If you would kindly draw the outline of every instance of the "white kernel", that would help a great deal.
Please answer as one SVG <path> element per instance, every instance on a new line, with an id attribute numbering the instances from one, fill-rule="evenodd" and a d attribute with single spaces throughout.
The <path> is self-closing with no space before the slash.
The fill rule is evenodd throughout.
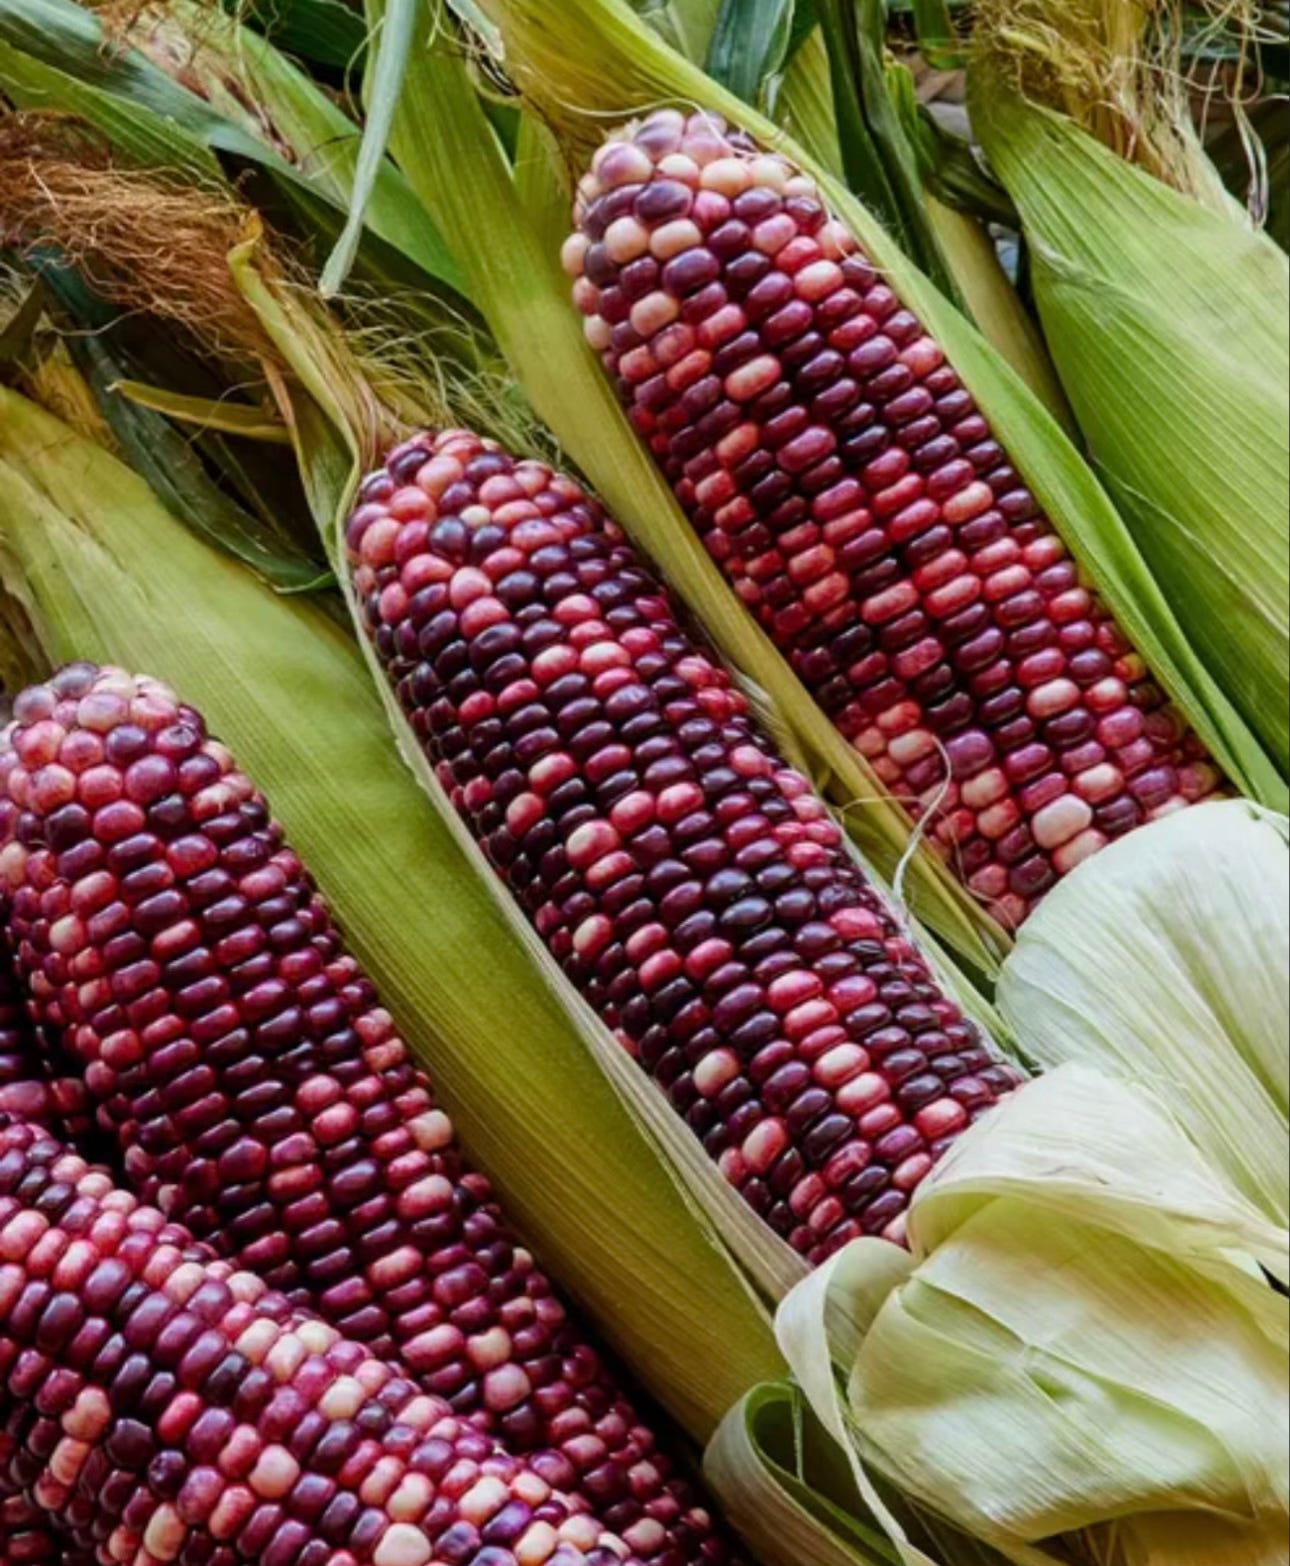
<path id="1" fill-rule="evenodd" d="M 373 1556 L 374 1566 L 425 1566 L 432 1558 L 432 1546 L 424 1533 L 419 1529 L 403 1523 L 395 1523 L 384 1535 Z"/>
<path id="2" fill-rule="evenodd" d="M 175 1560 L 187 1539 L 188 1530 L 174 1507 L 164 1502 L 154 1513 L 143 1536 L 144 1549 L 159 1561 Z"/>
<path id="3" fill-rule="evenodd" d="M 547 1522 L 535 1522 L 528 1528 L 513 1548 L 518 1566 L 542 1566 L 555 1552 L 559 1543 L 559 1538 L 554 1528 Z"/>
<path id="4" fill-rule="evenodd" d="M 790 176 L 788 165 L 781 159 L 772 155 L 763 155 L 752 159 L 749 166 L 753 182 L 758 186 L 769 188 L 782 193 Z"/>
<path id="5" fill-rule="evenodd" d="M 508 1488 L 501 1480 L 486 1475 L 461 1497 L 460 1512 L 463 1519 L 477 1528 L 482 1528 L 508 1503 L 510 1496 Z"/>
<path id="6" fill-rule="evenodd" d="M 254 1365 L 260 1365 L 271 1350 L 281 1334 L 282 1329 L 273 1321 L 262 1318 L 253 1322 L 238 1339 L 235 1345 L 236 1351 Z"/>
<path id="7" fill-rule="evenodd" d="M 319 1410 L 328 1420 L 347 1420 L 353 1418 L 365 1401 L 364 1387 L 353 1377 L 341 1376 L 329 1387 L 320 1399 L 318 1405 Z"/>
<path id="8" fill-rule="evenodd" d="M 278 1381 L 292 1381 L 308 1356 L 308 1350 L 295 1333 L 283 1333 L 272 1347 L 265 1359 L 265 1368 Z"/>
<path id="9" fill-rule="evenodd" d="M 561 251 L 561 262 L 567 274 L 573 277 L 579 277 L 583 270 L 586 253 L 590 246 L 590 242 L 587 236 L 579 230 L 575 230 L 565 241 Z"/>
<path id="10" fill-rule="evenodd" d="M 503 1327 L 496 1327 L 468 1339 L 466 1347 L 467 1356 L 474 1367 L 482 1373 L 508 1363 L 512 1352 L 512 1341 L 509 1333 Z"/>
<path id="11" fill-rule="evenodd" d="M 1106 845 L 1108 838 L 1096 828 L 1088 828 L 1059 848 L 1053 855 L 1053 863 L 1059 874 L 1066 874 Z M 1183 808 L 1184 802 L 1175 800 L 1172 808 Z M 1160 808 L 1167 811 L 1168 806 Z"/>
<path id="12" fill-rule="evenodd" d="M 649 248 L 654 257 L 661 261 L 666 261 L 681 253 L 699 247 L 703 241 L 702 232 L 694 222 L 687 218 L 679 218 L 660 225 L 650 237 Z"/>
<path id="13" fill-rule="evenodd" d="M 739 1076 L 742 1069 L 738 1058 L 731 1050 L 717 1049 L 708 1052 L 694 1068 L 694 1086 L 703 1097 L 714 1097 Z"/>
<path id="14" fill-rule="evenodd" d="M 320 1321 L 304 1321 L 296 1329 L 296 1335 L 310 1354 L 321 1356 L 329 1352 L 337 1341 L 339 1336 L 335 1329 Z"/>
<path id="15" fill-rule="evenodd" d="M 677 318 L 680 312 L 680 302 L 661 290 L 656 290 L 636 301 L 630 312 L 630 322 L 635 331 L 643 338 L 647 339 Z"/>
<path id="16" fill-rule="evenodd" d="M 606 230 L 603 241 L 607 254 L 617 264 L 624 264 L 643 256 L 650 247 L 650 236 L 648 230 L 634 217 L 626 216 L 613 221 Z"/>
<path id="17" fill-rule="evenodd" d="M 434 1488 L 426 1476 L 416 1473 L 409 1473 L 403 1479 L 387 1503 L 387 1512 L 394 1522 L 413 1523 L 424 1516 L 434 1502 Z"/>
<path id="18" fill-rule="evenodd" d="M 455 1139 L 455 1132 L 448 1115 L 441 1110 L 435 1109 L 414 1117 L 406 1125 L 419 1148 L 426 1152 L 439 1152 L 450 1146 Z"/>
<path id="19" fill-rule="evenodd" d="M 1091 824 L 1093 817 L 1092 808 L 1072 792 L 1061 796 L 1035 813 L 1031 823 L 1031 831 L 1039 846 L 1050 851 L 1060 847 L 1079 835 Z"/>
<path id="20" fill-rule="evenodd" d="M 675 152 L 667 155 L 659 161 L 657 168 L 660 175 L 667 179 L 683 183 L 697 190 L 700 178 L 700 168 L 696 161 L 683 153 Z"/>
<path id="21" fill-rule="evenodd" d="M 300 1477 L 300 1466 L 288 1450 L 280 1445 L 271 1444 L 264 1449 L 247 1480 L 249 1487 L 266 1500 L 279 1500 L 289 1492 Z"/>
<path id="22" fill-rule="evenodd" d="M 733 198 L 749 188 L 753 182 L 753 174 L 746 159 L 733 156 L 723 156 L 713 160 L 704 167 L 701 174 L 701 184 L 703 188 L 716 191 L 726 197 Z"/>

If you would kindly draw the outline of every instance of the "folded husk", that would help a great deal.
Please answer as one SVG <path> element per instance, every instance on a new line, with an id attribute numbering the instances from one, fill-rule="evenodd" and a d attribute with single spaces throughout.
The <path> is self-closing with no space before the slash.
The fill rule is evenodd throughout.
<path id="1" fill-rule="evenodd" d="M 958 1143 L 912 1205 L 910 1256 L 873 1241 L 859 1241 L 800 1286 L 780 1310 L 780 1342 L 821 1418 L 842 1432 L 857 1473 L 871 1469 L 1020 1566 L 1072 1559 L 1107 1566 L 1261 1566 L 1282 1558 L 1290 1487 L 1286 1477 L 1288 1340 L 1285 1297 L 1264 1280 L 1254 1261 L 1285 1280 L 1290 1236 L 1227 1186 L 1148 1096 L 1084 1067 L 1066 1066 L 1029 1085 Z"/>
<path id="2" fill-rule="evenodd" d="M 1203 204 L 1120 157 L 1070 120 L 1012 95 L 989 70 L 982 70 L 972 95 L 973 121 L 996 171 L 1015 201 L 1030 248 L 1034 292 L 1052 355 L 1094 462 L 1196 653 L 1284 772 L 1290 765 L 1290 533 L 1285 522 L 1290 470 L 1290 260 L 1270 237 L 1253 229 L 1236 203 Z"/>
<path id="3" fill-rule="evenodd" d="M 755 1550 L 764 1566 L 801 1566 L 808 1559 L 816 1566 L 898 1566 L 899 1556 L 887 1537 L 871 1522 L 855 1515 L 854 1504 L 840 1505 L 816 1487 L 834 1476 L 818 1473 L 819 1467 L 846 1469 L 840 1450 L 816 1427 L 797 1390 L 787 1384 L 756 1387 L 731 1410 L 708 1446 L 704 1461 L 704 1477 L 726 1516 Z"/>
<path id="4" fill-rule="evenodd" d="M 700 1439 L 749 1386 L 782 1372 L 767 1320 L 717 1233 L 688 1200 L 499 915 L 490 890 L 398 761 L 364 661 L 350 636 L 308 601 L 275 595 L 239 565 L 202 544 L 165 512 L 133 472 L 17 395 L 0 388 L 0 567 L 6 588 L 28 609 L 50 659 L 110 659 L 165 679 L 204 712 L 269 797 L 410 1044 L 421 1056 L 474 1158 L 494 1177 L 520 1229 L 648 1386 Z"/>
<path id="5" fill-rule="evenodd" d="M 508 66 L 532 101 L 554 123 L 575 166 L 588 159 L 608 125 L 661 101 L 701 105 L 740 124 L 765 144 L 777 146 L 817 178 L 828 200 L 892 279 L 893 285 L 939 339 L 1024 478 L 1116 613 L 1126 632 L 1241 790 L 1271 805 L 1283 804 L 1287 791 L 1276 766 L 1189 643 L 1110 500 L 1049 414 L 960 314 L 915 270 L 890 238 L 836 178 L 770 123 L 663 45 L 621 0 L 487 0 L 486 8 L 501 28 Z M 677 572 L 668 557 L 691 558 L 697 548 L 691 535 L 680 541 L 674 509 L 655 509 L 648 543 L 674 580 L 699 580 L 697 566 Z M 459 256 L 461 227 L 431 202 L 437 220 Z M 520 369 L 533 394 L 544 373 L 540 367 Z M 581 461 L 575 433 L 564 441 Z M 636 518 L 639 506 L 624 510 L 624 522 Z M 563 380 L 558 394 L 569 401 L 569 385 Z M 411 93 L 417 113 L 423 94 Z M 512 342 L 502 341 L 513 363 Z"/>
<path id="6" fill-rule="evenodd" d="M 1077 1060 L 1147 1087 L 1171 1112 L 1199 1149 L 1245 1196 L 1279 1224 L 1290 1223 L 1290 1059 L 1290 856 L 1287 821 L 1241 801 L 1205 804 L 1154 823 L 1112 845 L 1062 882 L 1025 925 L 1000 976 L 999 1007 L 1030 1058 L 1046 1069 Z"/>

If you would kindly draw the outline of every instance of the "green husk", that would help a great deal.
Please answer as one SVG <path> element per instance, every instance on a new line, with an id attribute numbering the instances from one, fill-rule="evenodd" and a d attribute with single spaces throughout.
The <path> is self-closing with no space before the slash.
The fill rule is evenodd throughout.
<path id="1" fill-rule="evenodd" d="M 819 179 L 828 198 L 940 341 L 1026 480 L 1111 605 L 1132 640 L 1240 789 L 1275 807 L 1287 798 L 1279 771 L 1190 644 L 1109 498 L 1050 416 L 966 321 L 921 277 L 877 223 L 837 180 L 774 127 L 667 48 L 619 0 L 489 0 L 489 8 L 501 27 L 510 68 L 532 100 L 557 127 L 571 158 L 582 162 L 600 140 L 603 126 L 661 101 L 699 103 L 741 124 L 760 140 L 780 147 Z M 434 209 L 453 245 L 458 231 L 438 205 Z M 525 382 L 535 382 L 539 375 L 523 370 Z M 664 560 L 674 581 L 684 579 Z M 651 539 L 663 532 L 656 517 Z"/>
<path id="2" fill-rule="evenodd" d="M 869 1240 L 858 1242 L 800 1286 L 780 1310 L 779 1339 L 818 1415 L 840 1434 L 860 1483 L 872 1471 L 1019 1566 L 1071 1561 L 1100 1566 L 1264 1566 L 1283 1558 L 1287 1510 L 1285 1379 L 1289 1369 L 1286 1299 L 1263 1279 L 1256 1262 L 1285 1281 L 1290 1237 L 1225 1184 L 1151 1098 L 1086 1068 L 1068 1065 L 1028 1086 L 957 1143 L 912 1205 L 910 1255 Z"/>
<path id="3" fill-rule="evenodd" d="M 974 125 L 995 170 L 1017 205 L 1030 248 L 1034 294 L 1053 358 L 1093 460 L 1198 657 L 1283 772 L 1290 768 L 1290 541 L 1285 523 L 1290 459 L 1290 260 L 1229 196 L 1201 147 L 1170 58 L 1153 59 L 1151 26 L 1167 26 L 1172 7 L 1086 0 L 1069 11 L 1046 0 L 994 0 L 977 23 L 971 98 Z"/>
<path id="4" fill-rule="evenodd" d="M 1000 978 L 999 1005 L 1031 1058 L 1045 1069 L 1078 1060 L 1146 1087 L 1168 1108 L 1196 1145 L 1247 1199 L 1282 1226 L 1290 1222 L 1290 1069 L 1285 1042 L 1290 1031 L 1290 854 L 1287 822 L 1241 801 L 1206 804 L 1165 818 L 1117 842 L 1064 880 L 1024 926 Z"/>
<path id="5" fill-rule="evenodd" d="M 489 879 L 481 877 L 392 751 L 382 704 L 351 636 L 306 600 L 273 594 L 241 566 L 202 544 L 164 510 L 136 474 L 13 392 L 0 389 L 0 562 L 5 586 L 29 613 L 49 659 L 111 659 L 166 679 L 201 709 L 265 790 L 407 1038 L 426 1064 L 471 1153 L 497 1182 L 516 1224 L 645 1382 L 697 1438 L 705 1439 L 737 1396 L 782 1371 L 766 1318 L 717 1232 L 682 1191 L 498 912 Z"/>

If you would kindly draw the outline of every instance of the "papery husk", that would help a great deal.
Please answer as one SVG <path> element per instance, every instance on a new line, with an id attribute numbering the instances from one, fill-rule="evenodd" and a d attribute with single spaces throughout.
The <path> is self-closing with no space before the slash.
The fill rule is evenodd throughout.
<path id="1" fill-rule="evenodd" d="M 1052 356 L 1094 463 L 1197 655 L 1284 773 L 1290 765 L 1290 532 L 1285 523 L 1290 470 L 1290 258 L 1228 198 L 1206 202 L 1185 194 L 1106 147 L 1070 119 L 1013 95 L 993 71 L 981 67 L 974 81 L 973 122 L 994 168 L 1016 203 L 1030 250 L 1032 285 Z"/>
<path id="2" fill-rule="evenodd" d="M 731 1410 L 708 1446 L 704 1461 L 704 1478 L 725 1515 L 756 1552 L 763 1566 L 800 1566 L 808 1558 L 819 1566 L 899 1566 L 899 1553 L 873 1520 L 856 1515 L 855 1503 L 841 1504 L 819 1487 L 835 1477 L 818 1473 L 820 1466 L 846 1471 L 841 1451 L 818 1428 L 796 1389 L 786 1384 L 756 1387 Z"/>
<path id="3" fill-rule="evenodd" d="M 1062 882 L 1027 922 L 1002 972 L 998 995 L 1000 1009 L 1032 1060 L 1047 1069 L 1076 1060 L 1148 1088 L 1239 1191 L 1279 1224 L 1290 1222 L 1290 852 L 1286 819 L 1239 801 L 1207 803 L 1166 817 L 1115 843 Z"/>
<path id="4" fill-rule="evenodd" d="M 766 1314 L 720 1233 L 682 1189 L 634 1112 L 627 1109 L 498 910 L 492 890 L 396 757 L 380 700 L 353 637 L 307 600 L 275 594 L 237 563 L 205 546 L 165 511 L 137 475 L 15 393 L 0 390 L 0 578 L 29 614 L 51 663 L 79 657 L 113 661 L 163 678 L 200 709 L 260 785 L 333 906 L 350 942 L 432 1079 L 474 1159 L 494 1178 L 520 1231 L 648 1387 L 701 1440 L 749 1386 L 782 1373 Z"/>
<path id="5" fill-rule="evenodd" d="M 789 1296 L 778 1317 L 780 1343 L 819 1414 L 841 1432 L 857 1471 L 872 1471 L 1020 1566 L 1069 1560 L 1112 1566 L 1265 1566 L 1283 1558 L 1290 1487 L 1286 1473 L 1287 1300 L 1264 1279 L 1260 1266 L 1285 1281 L 1290 1237 L 1229 1186 L 1149 1096 L 1085 1067 L 1066 1066 L 1022 1089 L 957 1143 L 912 1204 L 908 1256 L 874 1240 L 858 1241 Z"/>
<path id="6" fill-rule="evenodd" d="M 502 30 L 508 67 L 530 99 L 557 128 L 573 168 L 583 167 L 609 127 L 660 102 L 702 106 L 742 126 L 761 142 L 778 148 L 818 179 L 827 199 L 944 348 L 1024 478 L 1116 614 L 1126 633 L 1240 789 L 1272 805 L 1284 804 L 1287 789 L 1278 769 L 1192 647 L 1104 490 L 1046 410 L 965 319 L 921 276 L 877 223 L 835 177 L 773 125 L 668 48 L 619 0 L 486 0 L 486 8 Z M 693 558 L 699 546 L 673 509 L 654 506 L 642 527 L 639 501 L 618 508 L 648 546 L 681 589 L 702 579 Z M 549 352 L 543 367 L 518 358 L 495 324 L 495 331 L 545 415 L 543 383 L 553 371 Z M 450 244 L 459 248 L 461 227 L 430 202 Z M 581 462 L 576 430 L 561 438 Z M 425 117 L 421 94 L 413 93 L 410 112 Z M 569 401 L 567 376 L 558 394 Z M 482 289 L 471 290 L 487 311 Z"/>

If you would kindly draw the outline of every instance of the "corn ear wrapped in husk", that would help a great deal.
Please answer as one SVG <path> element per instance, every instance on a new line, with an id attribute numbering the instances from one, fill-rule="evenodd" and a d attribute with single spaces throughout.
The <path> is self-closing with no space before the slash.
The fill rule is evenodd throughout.
<path id="1" fill-rule="evenodd" d="M 485 8 L 501 28 L 507 66 L 536 107 L 555 126 L 570 160 L 581 167 L 601 141 L 604 127 L 661 102 L 689 104 L 716 113 L 789 158 L 817 181 L 826 200 L 939 343 L 1041 506 L 1114 612 L 1125 633 L 1240 789 L 1272 805 L 1284 802 L 1285 786 L 1274 763 L 1192 646 L 1106 493 L 1049 413 L 955 308 L 921 275 L 881 226 L 832 173 L 784 134 L 664 45 L 621 0 L 486 0 Z M 639 499 L 613 497 L 615 510 L 687 597 L 699 580 L 694 543 L 658 505 L 643 519 Z M 555 356 L 536 364 L 523 343 L 514 342 L 493 326 L 538 407 L 549 417 L 572 455 L 590 471 L 599 461 L 555 405 L 557 396 L 568 404 L 568 382 L 554 388 Z M 409 124 L 430 124 L 424 92 L 410 95 Z M 431 202 L 450 244 L 460 245 L 460 225 Z M 597 476 L 597 487 L 608 496 L 621 480 Z M 709 621 L 724 636 L 720 614 Z M 442 128 L 431 124 L 427 145 Z M 408 172 L 419 192 L 424 183 Z"/>

